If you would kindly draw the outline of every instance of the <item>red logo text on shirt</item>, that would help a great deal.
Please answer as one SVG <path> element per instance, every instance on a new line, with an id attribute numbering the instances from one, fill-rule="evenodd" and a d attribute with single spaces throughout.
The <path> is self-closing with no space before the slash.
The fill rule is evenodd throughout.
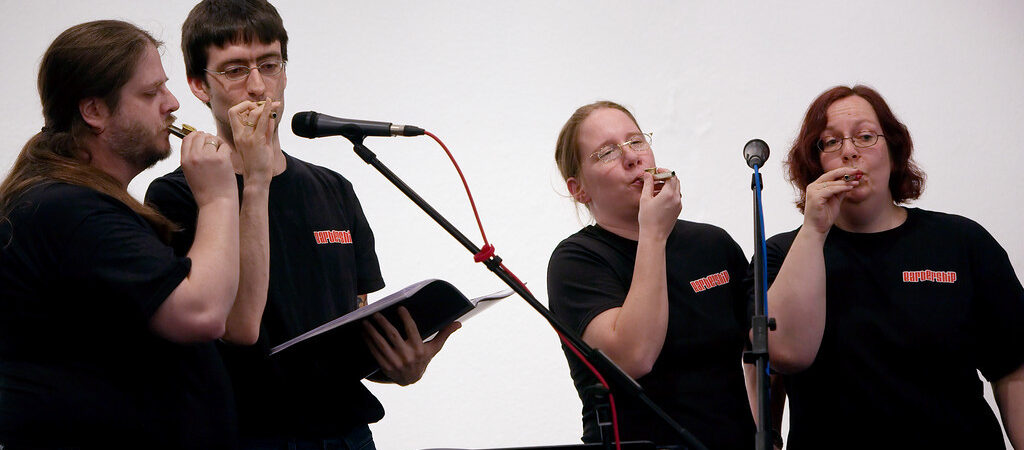
<path id="1" fill-rule="evenodd" d="M 691 286 L 696 294 L 710 288 L 726 284 L 731 280 L 727 269 L 720 272 L 713 274 L 707 276 L 690 282 Z"/>
<path id="2" fill-rule="evenodd" d="M 903 271 L 902 276 L 904 282 L 910 282 L 912 283 L 930 281 L 928 282 L 947 283 L 956 283 L 957 275 L 955 271 L 942 271 L 920 270 L 918 271 Z"/>
<path id="3" fill-rule="evenodd" d="M 334 230 L 326 230 L 322 231 L 315 231 L 313 232 L 315 240 L 317 244 L 329 244 L 333 243 L 342 244 L 352 244 L 352 239 L 350 231 L 346 230 L 342 231 Z"/>

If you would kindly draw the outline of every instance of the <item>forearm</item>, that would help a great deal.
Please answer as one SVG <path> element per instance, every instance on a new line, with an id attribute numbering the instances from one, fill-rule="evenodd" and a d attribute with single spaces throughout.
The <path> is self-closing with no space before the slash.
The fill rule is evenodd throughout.
<path id="1" fill-rule="evenodd" d="M 1024 364 L 1011 373 L 992 383 L 994 396 L 1000 411 L 1004 428 L 1014 449 L 1019 450 L 1024 450 Z"/>
<path id="2" fill-rule="evenodd" d="M 771 362 L 780 372 L 789 373 L 799 371 L 809 366 L 816 356 L 823 334 L 825 321 L 826 281 L 823 251 L 824 240 L 826 235 L 812 231 L 805 226 L 798 233 L 768 293 L 768 308 L 777 323 L 777 329 L 768 334 Z"/>
<path id="3" fill-rule="evenodd" d="M 641 235 L 637 248 L 636 261 L 630 288 L 621 308 L 609 311 L 611 321 L 600 316 L 591 322 L 584 334 L 589 344 L 599 348 L 634 378 L 644 375 L 650 371 L 664 344 L 668 320 L 668 306 L 664 240 L 648 239 Z"/>
<path id="4" fill-rule="evenodd" d="M 784 411 L 786 396 L 784 385 L 781 375 L 772 373 L 769 377 L 769 411 L 771 418 L 771 425 L 769 429 L 778 431 L 781 430 L 782 418 Z M 757 384 L 757 372 L 755 364 L 745 364 L 744 362 L 743 367 L 746 391 L 750 408 L 755 424 L 759 422 Z"/>
<path id="5" fill-rule="evenodd" d="M 193 342 L 210 340 L 222 337 L 225 327 L 225 321 L 234 299 L 238 284 L 238 239 L 236 230 L 238 226 L 237 199 L 225 198 L 205 203 L 199 208 L 195 239 L 188 255 L 192 262 L 190 273 L 159 307 L 151 322 L 152 329 L 159 335 L 174 342 Z"/>
<path id="6" fill-rule="evenodd" d="M 259 336 L 260 325 L 267 300 L 269 281 L 269 221 L 268 217 L 269 201 L 269 183 L 246 183 L 244 190 L 239 217 L 240 273 L 236 298 L 227 318 L 224 340 L 241 345 L 250 345 L 256 342 Z"/>
<path id="7" fill-rule="evenodd" d="M 752 416 L 756 424 L 759 418 L 757 411 L 757 394 L 756 371 L 756 366 L 753 364 L 749 364 L 743 363 L 741 358 L 743 370 L 745 389 L 747 394 L 748 402 Z"/>
<path id="8" fill-rule="evenodd" d="M 233 303 L 239 282 L 239 270 L 236 259 L 239 251 L 239 240 L 236 232 L 238 225 L 237 200 L 213 202 L 199 208 L 194 242 L 188 254 L 192 262 L 192 268 L 186 281 L 196 297 L 200 299 L 199 303 L 225 318 Z"/>

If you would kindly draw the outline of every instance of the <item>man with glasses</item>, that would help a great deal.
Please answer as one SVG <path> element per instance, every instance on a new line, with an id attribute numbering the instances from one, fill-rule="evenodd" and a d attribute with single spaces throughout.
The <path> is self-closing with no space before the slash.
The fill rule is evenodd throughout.
<path id="1" fill-rule="evenodd" d="M 277 10 L 265 0 L 205 0 L 193 9 L 183 25 L 182 46 L 190 88 L 196 97 L 211 107 L 219 137 L 233 146 L 232 160 L 240 188 L 240 279 L 236 302 L 228 318 L 221 348 L 236 393 L 242 448 L 375 448 L 367 424 L 378 421 L 384 414 L 381 404 L 359 381 L 360 376 L 343 373 L 344 361 L 331 361 L 328 354 L 317 360 L 279 360 L 268 355 L 271 348 L 365 304 L 365 295 L 384 286 L 374 248 L 373 236 L 350 182 L 337 173 L 284 154 L 280 145 L 278 115 L 283 114 L 288 38 Z M 369 345 L 389 380 L 404 385 L 417 381 L 456 325 L 446 328 L 433 340 L 424 344 L 405 313 L 405 339 L 384 317 L 375 317 L 375 327 L 366 326 Z M 153 181 L 146 200 L 185 229 L 176 235 L 174 244 L 178 253 L 188 250 L 196 224 L 194 201 L 180 170 Z M 324 230 L 351 233 L 351 241 L 319 244 L 313 235 Z"/>

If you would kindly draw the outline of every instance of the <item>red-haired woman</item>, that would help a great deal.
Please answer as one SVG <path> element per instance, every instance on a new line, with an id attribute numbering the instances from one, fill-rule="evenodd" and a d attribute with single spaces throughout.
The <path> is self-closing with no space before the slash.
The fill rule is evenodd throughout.
<path id="1" fill-rule="evenodd" d="M 898 121 L 880 94 L 865 86 L 835 87 L 821 94 L 811 105 L 786 163 L 789 177 L 801 194 L 797 204 L 805 216 L 801 228 L 772 237 L 768 242 L 769 310 L 779 326 L 769 337 L 772 367 L 785 374 L 790 406 L 789 448 L 1004 448 L 998 422 L 983 397 L 977 369 L 990 381 L 1014 447 L 1024 447 L 1024 292 L 1004 250 L 980 225 L 963 217 L 901 206 L 921 194 L 925 174 L 911 160 L 913 145 L 907 128 Z"/>

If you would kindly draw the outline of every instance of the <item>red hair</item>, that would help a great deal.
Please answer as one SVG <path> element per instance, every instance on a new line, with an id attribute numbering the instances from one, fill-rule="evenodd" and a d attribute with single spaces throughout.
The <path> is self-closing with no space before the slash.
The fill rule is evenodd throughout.
<path id="1" fill-rule="evenodd" d="M 889 189 L 895 203 L 903 203 L 918 198 L 922 193 L 925 180 L 925 174 L 912 159 L 913 144 L 907 127 L 897 119 L 881 95 L 870 87 L 859 85 L 852 87 L 836 86 L 820 94 L 808 108 L 799 133 L 785 161 L 787 177 L 799 190 L 799 197 L 795 204 L 800 210 L 804 211 L 806 187 L 824 173 L 819 154 L 818 141 L 828 122 L 827 110 L 834 102 L 852 96 L 857 96 L 866 100 L 872 107 L 878 117 L 889 151 L 892 167 L 889 179 Z"/>

